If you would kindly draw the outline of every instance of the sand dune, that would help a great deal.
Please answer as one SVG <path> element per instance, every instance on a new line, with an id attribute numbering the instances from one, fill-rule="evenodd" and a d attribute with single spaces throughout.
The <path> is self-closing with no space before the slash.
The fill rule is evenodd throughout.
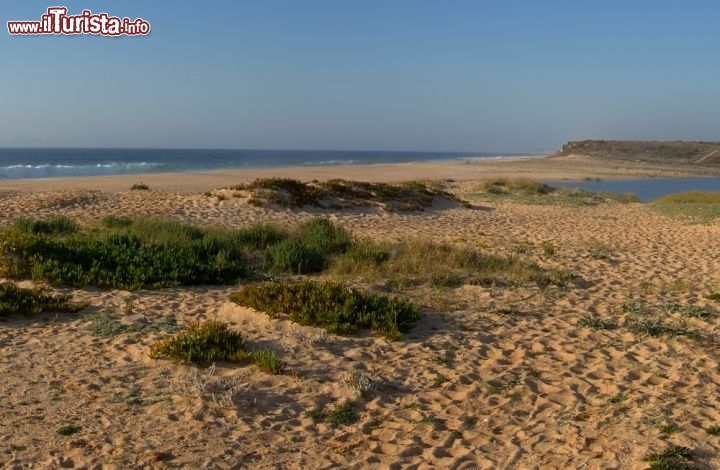
<path id="1" fill-rule="evenodd" d="M 542 206 L 471 199 L 476 209 L 453 208 L 413 214 L 351 211 L 325 214 L 358 236 L 378 239 L 423 238 L 477 246 L 502 255 L 521 243 L 533 248 L 522 256 L 543 266 L 573 271 L 578 277 L 565 288 L 462 286 L 445 309 L 425 308 L 423 319 L 413 331 L 394 343 L 368 332 L 355 337 L 335 336 L 231 304 L 226 296 L 238 287 L 208 287 L 129 292 L 93 289 L 72 290 L 77 299 L 91 302 L 86 314 L 105 312 L 137 331 L 99 338 L 87 330 L 91 322 L 78 316 L 13 317 L 0 324 L 1 385 L 0 460 L 6 468 L 411 468 L 647 468 L 643 456 L 672 444 L 693 448 L 700 468 L 720 468 L 720 438 L 706 434 L 707 427 L 720 424 L 718 346 L 687 337 L 642 337 L 626 328 L 644 316 L 661 315 L 707 334 L 718 334 L 719 318 L 699 319 L 661 310 L 664 303 L 720 307 L 703 296 L 720 290 L 720 225 L 690 225 L 653 213 L 640 204 L 582 207 Z M 108 214 L 155 215 L 197 223 L 237 227 L 259 221 L 289 223 L 317 215 L 318 210 L 274 211 L 192 192 L 77 190 L 32 192 L 10 189 L 0 192 L 0 211 L 3 225 L 18 216 L 40 217 L 63 214 L 86 221 Z M 220 319 L 241 331 L 248 342 L 276 349 L 286 364 L 285 374 L 271 377 L 253 368 L 219 365 L 207 370 L 148 358 L 146 349 L 172 327 L 195 319 Z M 321 405 L 331 405 L 352 399 L 361 406 L 358 423 L 338 428 L 314 421 L 305 413 Z M 587 313 L 616 322 L 616 329 L 596 330 L 578 325 Z M 359 397 L 352 383 L 363 376 L 369 385 L 365 396 Z M 80 427 L 76 435 L 62 436 L 56 430 L 68 424 Z M 541 242 L 552 243 L 555 254 L 544 254 Z M 127 298 L 133 298 L 131 316 L 127 311 Z M 662 435 L 662 425 L 678 431 Z"/>

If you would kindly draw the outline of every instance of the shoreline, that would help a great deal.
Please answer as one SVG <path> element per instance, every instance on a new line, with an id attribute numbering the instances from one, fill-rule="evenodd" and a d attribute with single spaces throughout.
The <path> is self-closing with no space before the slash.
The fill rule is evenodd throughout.
<path id="1" fill-rule="evenodd" d="M 720 169 L 682 165 L 650 165 L 640 162 L 612 162 L 600 161 L 582 156 L 572 155 L 565 157 L 520 157 L 509 159 L 454 161 L 441 160 L 429 162 L 385 163 L 306 167 L 279 167 L 259 169 L 240 169 L 216 170 L 205 172 L 147 173 L 127 175 L 113 175 L 4 180 L 0 180 L 0 190 L 22 191 L 95 190 L 115 192 L 129 190 L 133 184 L 143 182 L 153 190 L 183 193 L 202 192 L 238 184 L 258 178 L 280 177 L 304 180 L 341 178 L 353 180 L 394 183 L 416 179 L 471 181 L 495 177 L 526 177 L 545 182 L 587 181 L 591 179 L 614 180 L 666 177 L 687 177 L 720 176 Z"/>

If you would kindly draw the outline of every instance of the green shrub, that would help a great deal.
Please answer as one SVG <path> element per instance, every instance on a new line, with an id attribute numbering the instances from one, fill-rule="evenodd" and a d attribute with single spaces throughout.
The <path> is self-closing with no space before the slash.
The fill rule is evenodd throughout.
<path id="1" fill-rule="evenodd" d="M 390 339 L 398 339 L 402 333 L 409 331 L 420 316 L 419 308 L 406 300 L 382 294 L 363 292 L 355 288 L 350 288 L 343 283 L 329 282 L 316 283 L 307 281 L 302 283 L 293 284 L 278 282 L 261 285 L 250 285 L 231 295 L 230 301 L 262 311 L 273 317 L 281 313 L 287 314 L 291 320 L 301 324 L 322 326 L 332 333 L 348 335 L 362 328 L 368 328 Z"/>
<path id="2" fill-rule="evenodd" d="M 105 227 L 111 229 L 125 228 L 131 226 L 133 223 L 133 219 L 126 216 L 109 215 L 103 217 L 100 222 Z"/>
<path id="3" fill-rule="evenodd" d="M 205 322 L 195 321 L 189 323 L 186 331 L 156 343 L 150 347 L 149 356 L 154 359 L 166 357 L 176 362 L 187 362 L 206 363 L 216 361 L 226 361 L 231 362 L 248 361 L 256 365 L 260 371 L 272 374 L 281 374 L 284 365 L 275 352 L 268 349 L 262 349 L 250 351 L 246 350 L 246 344 L 240 334 L 230 330 L 228 324 L 218 321 L 210 320 Z"/>
<path id="4" fill-rule="evenodd" d="M 384 244 L 380 244 L 370 240 L 364 240 L 353 245 L 345 252 L 345 259 L 352 263 L 379 265 L 389 260 L 392 251 L 389 245 Z"/>
<path id="5" fill-rule="evenodd" d="M 168 357 L 174 361 L 201 362 L 209 362 L 221 360 L 228 361 L 239 361 L 246 358 L 245 343 L 240 334 L 229 329 L 227 324 L 213 320 L 204 322 L 196 321 L 189 323 L 187 331 L 178 334 L 168 339 L 157 342 L 151 346 L 149 356 L 153 358 Z"/>
<path id="6" fill-rule="evenodd" d="M 270 224 L 258 224 L 243 228 L 242 228 L 237 231 L 237 240 L 244 245 L 255 248 L 264 248 L 277 243 L 288 238 L 289 234 L 284 230 Z"/>
<path id="7" fill-rule="evenodd" d="M 132 185 L 130 189 L 133 190 L 139 190 L 146 191 L 150 190 L 150 188 L 147 184 L 140 182 Z"/>
<path id="8" fill-rule="evenodd" d="M 299 274 L 305 274 L 318 272 L 322 270 L 325 264 L 325 259 L 319 252 L 314 249 L 309 247 L 294 239 L 287 239 L 269 247 L 267 251 L 267 258 L 270 270 L 280 272 Z"/>
<path id="9" fill-rule="evenodd" d="M 0 283 L 0 317 L 15 314 L 33 315 L 45 312 L 73 313 L 83 309 L 88 305 L 85 303 L 71 303 L 72 294 L 68 294 L 55 296 L 46 294 L 39 288 L 30 289 L 20 288 L 11 283 Z"/>
<path id="10" fill-rule="evenodd" d="M 230 283 L 247 276 L 250 270 L 246 258 L 245 249 L 232 231 L 204 230 L 189 225 L 146 218 L 133 220 L 112 216 L 102 219 L 100 227 L 69 230 L 73 223 L 39 222 L 22 221 L 0 235 L 6 256 L 0 259 L 0 275 L 16 278 L 30 277 L 45 280 L 54 285 L 68 285 L 78 287 L 89 285 L 130 289 L 145 287 L 169 287 L 185 285 Z"/>
<path id="11" fill-rule="evenodd" d="M 27 218 L 20 218 L 15 221 L 14 227 L 17 231 L 35 234 L 69 234 L 77 232 L 79 230 L 79 226 L 77 223 L 65 216 L 60 216 L 42 220 L 34 220 Z"/>
<path id="12" fill-rule="evenodd" d="M 142 288 L 157 288 L 204 284 L 226 284 L 257 275 L 267 269 L 274 272 L 313 273 L 325 269 L 334 255 L 344 252 L 352 246 L 353 240 L 347 231 L 325 219 L 315 219 L 302 223 L 292 232 L 267 224 L 261 224 L 234 230 L 215 228 L 202 228 L 178 222 L 145 217 L 135 219 L 112 215 L 102 218 L 99 223 L 81 228 L 69 219 L 54 219 L 46 221 L 19 220 L 11 229 L 0 230 L 0 251 L 6 255 L 0 258 L 0 277 L 44 279 L 54 285 L 113 287 L 131 290 Z"/>
<path id="13" fill-rule="evenodd" d="M 343 228 L 333 224 L 330 220 L 323 218 L 315 218 L 308 221 L 301 223 L 298 229 L 298 238 L 301 243 L 327 256 L 330 255 L 345 252 L 352 245 L 353 241 L 349 233 Z"/>

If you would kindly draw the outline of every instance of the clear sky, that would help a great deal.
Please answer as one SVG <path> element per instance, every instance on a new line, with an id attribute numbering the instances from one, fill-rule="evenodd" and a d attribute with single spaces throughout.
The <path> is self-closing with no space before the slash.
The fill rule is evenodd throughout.
<path id="1" fill-rule="evenodd" d="M 430 0 L 329 0 L 141 1 L 137 0 L 45 2 L 26 0 L 2 3 L 0 7 L 0 147 L 134 147 L 538 152 L 554 150 L 567 140 L 594 138 L 689 140 L 720 140 L 720 3 L 712 1 Z M 65 5 L 73 15 L 85 9 L 133 19 L 141 17 L 153 26 L 149 36 L 111 38 L 98 36 L 10 36 L 6 21 L 39 20 L 49 6 Z"/>

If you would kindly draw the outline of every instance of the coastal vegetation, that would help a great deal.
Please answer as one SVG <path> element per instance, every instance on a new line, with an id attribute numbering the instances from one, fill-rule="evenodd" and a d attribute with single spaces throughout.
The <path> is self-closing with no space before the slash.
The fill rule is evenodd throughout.
<path id="1" fill-rule="evenodd" d="M 720 192 L 692 191 L 672 194 L 656 199 L 649 206 L 655 211 L 670 216 L 684 218 L 696 223 L 708 223 L 720 217 Z"/>
<path id="2" fill-rule="evenodd" d="M 39 288 L 21 288 L 9 282 L 4 282 L 0 284 L 0 318 L 14 314 L 35 315 L 45 312 L 72 313 L 77 312 L 85 308 L 88 304 L 80 302 L 71 302 L 72 294 L 53 295 L 49 294 Z"/>
<path id="3" fill-rule="evenodd" d="M 259 224 L 237 229 L 202 228 L 182 223 L 151 218 L 135 218 L 108 216 L 95 223 L 83 226 L 65 217 L 42 220 L 19 219 L 13 226 L 0 232 L 0 275 L 11 278 L 45 281 L 55 286 L 122 288 L 128 290 L 209 284 L 231 284 L 240 280 L 262 279 L 278 275 L 328 273 L 344 279 L 360 279 L 373 282 L 384 280 L 388 286 L 404 287 L 427 284 L 448 287 L 470 284 L 515 284 L 532 281 L 547 285 L 556 284 L 561 277 L 515 256 L 499 256 L 447 243 L 411 241 L 387 243 L 355 239 L 343 228 L 324 218 L 309 219 L 290 229 L 266 224 Z"/>
<path id="4" fill-rule="evenodd" d="M 509 200 L 525 204 L 587 206 L 614 203 L 633 203 L 641 201 L 636 195 L 632 194 L 601 193 L 569 188 L 556 188 L 531 179 L 523 178 L 491 178 L 481 181 L 476 187 L 473 195 L 490 200 Z"/>
<path id="5" fill-rule="evenodd" d="M 195 321 L 189 323 L 186 330 L 166 339 L 156 342 L 150 347 L 149 354 L 151 358 L 157 359 L 165 357 L 169 358 L 176 362 L 187 362 L 210 363 L 216 361 L 238 362 L 243 361 L 251 362 L 264 372 L 275 374 L 280 373 L 283 367 L 282 362 L 273 351 L 267 349 L 247 350 L 247 346 L 240 333 L 230 329 L 228 324 L 218 321 L 210 320 L 205 322 Z"/>
<path id="6" fill-rule="evenodd" d="M 10 228 L 0 232 L 0 249 L 3 254 L 0 264 L 0 275 L 18 279 L 29 278 L 46 281 L 57 286 L 84 287 L 88 285 L 127 289 L 172 287 L 181 285 L 228 284 L 238 280 L 262 276 L 265 272 L 284 273 L 307 273 L 320 271 L 329 263 L 330 257 L 347 249 L 352 243 L 350 235 L 343 229 L 324 219 L 313 219 L 300 224 L 292 231 L 265 224 L 260 224 L 236 230 L 205 228 L 160 219 L 108 216 L 93 224 L 82 226 L 64 217 L 40 221 L 20 219 Z"/>
<path id="7" fill-rule="evenodd" d="M 291 320 L 304 325 L 321 326 L 331 333 L 347 335 L 354 334 L 360 329 L 368 329 L 377 332 L 390 339 L 397 339 L 411 328 L 420 318 L 420 308 L 405 299 L 385 294 L 366 292 L 339 282 L 317 282 L 306 281 L 301 283 L 276 282 L 259 285 L 249 285 L 230 296 L 230 301 L 265 312 L 273 318 L 284 313 Z"/>
<path id="8" fill-rule="evenodd" d="M 340 179 L 331 179 L 323 182 L 315 180 L 307 183 L 298 180 L 285 178 L 259 178 L 252 182 L 234 186 L 225 189 L 236 191 L 236 196 L 247 196 L 250 204 L 258 206 L 276 205 L 288 208 L 296 208 L 307 206 L 330 209 L 337 209 L 357 207 L 376 207 L 388 212 L 403 211 L 423 211 L 432 206 L 436 199 L 443 199 L 467 207 L 471 207 L 469 203 L 444 190 L 438 183 L 413 181 L 397 184 L 373 183 Z"/>

